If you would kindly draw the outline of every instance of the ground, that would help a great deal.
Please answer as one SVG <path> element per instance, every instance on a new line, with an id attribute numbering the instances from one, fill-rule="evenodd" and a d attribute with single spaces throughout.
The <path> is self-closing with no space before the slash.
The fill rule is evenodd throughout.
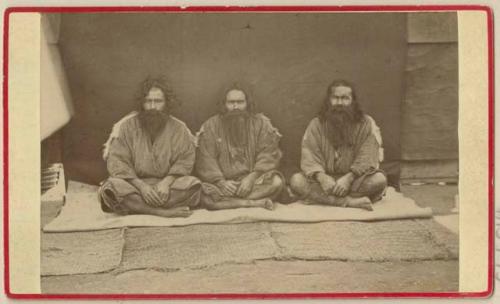
<path id="1" fill-rule="evenodd" d="M 306 293 L 359 292 L 443 292 L 458 290 L 458 256 L 444 256 L 438 254 L 424 259 L 380 259 L 375 256 L 373 261 L 348 257 L 360 256 L 356 249 L 348 249 L 347 240 L 337 243 L 345 249 L 335 253 L 341 258 L 321 259 L 324 242 L 318 244 L 318 252 L 301 252 L 302 258 L 260 259 L 249 252 L 233 249 L 238 247 L 229 244 L 227 239 L 214 237 L 209 244 L 200 244 L 207 256 L 217 257 L 217 250 L 231 258 L 232 262 L 218 263 L 209 266 L 191 267 L 198 261 L 190 259 L 186 252 L 179 252 L 179 256 L 175 256 L 175 246 L 191 246 L 194 240 L 199 237 L 201 231 L 196 228 L 181 229 L 164 227 L 160 228 L 127 228 L 124 249 L 124 260 L 118 268 L 108 272 L 89 274 L 41 276 L 42 293 L 157 293 L 161 294 L 174 293 Z M 402 186 L 402 193 L 414 199 L 421 207 L 432 207 L 437 221 L 446 224 L 451 231 L 458 229 L 458 216 L 452 212 L 457 191 L 457 186 L 422 185 L 424 186 Z M 278 233 L 280 225 L 256 223 L 245 224 L 244 231 L 251 230 Z M 174 239 L 167 234 L 173 231 L 182 231 L 182 235 L 168 249 L 161 246 L 154 246 L 164 233 L 166 241 Z M 293 248 L 293 242 L 306 242 L 309 240 L 300 237 L 300 232 L 309 228 L 311 224 L 296 224 L 293 228 L 295 232 L 288 241 Z M 58 207 L 45 206 L 42 210 L 42 224 L 46 223 L 57 214 Z M 144 257 L 143 265 L 132 267 L 126 264 L 135 257 Z M 190 267 L 172 268 L 165 259 L 174 259 L 171 265 L 185 264 Z M 411 251 L 405 252 L 405 247 L 397 248 L 401 255 L 413 256 Z M 161 268 L 148 266 L 155 265 L 154 261 L 159 261 L 167 266 Z M 212 226 L 206 229 L 225 229 L 223 225 Z M 267 245 L 257 243 L 258 250 L 265 250 Z M 42 243 L 47 236 L 42 233 Z M 311 241 L 309 246 L 314 248 L 315 244 Z M 419 226 L 408 225 L 409 229 Z M 255 250 L 253 246 L 245 251 Z M 253 242 L 259 242 L 258 238 Z"/>

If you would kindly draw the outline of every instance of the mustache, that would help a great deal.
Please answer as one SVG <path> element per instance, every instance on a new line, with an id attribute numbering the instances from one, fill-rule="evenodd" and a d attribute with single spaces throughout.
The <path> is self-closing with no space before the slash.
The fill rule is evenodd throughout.
<path id="1" fill-rule="evenodd" d="M 225 112 L 223 116 L 226 117 L 242 116 L 246 116 L 250 114 L 249 113 L 247 110 L 242 110 L 236 109 L 234 110 L 229 110 Z"/>
<path id="2" fill-rule="evenodd" d="M 353 122 L 355 118 L 355 110 L 353 106 L 351 105 L 346 106 L 342 105 L 336 105 L 334 106 L 330 106 L 327 111 L 326 116 L 327 120 L 342 120 L 346 122 L 352 121 Z M 340 116 L 344 116 L 341 119 Z"/>
<path id="3" fill-rule="evenodd" d="M 354 109 L 352 105 L 334 105 L 329 107 L 328 111 L 333 112 L 348 112 Z"/>
<path id="4" fill-rule="evenodd" d="M 139 113 L 147 116 L 152 115 L 150 116 L 157 115 L 161 115 L 165 116 L 166 114 L 166 112 L 164 111 L 154 109 L 150 109 L 148 110 L 144 110 Z"/>

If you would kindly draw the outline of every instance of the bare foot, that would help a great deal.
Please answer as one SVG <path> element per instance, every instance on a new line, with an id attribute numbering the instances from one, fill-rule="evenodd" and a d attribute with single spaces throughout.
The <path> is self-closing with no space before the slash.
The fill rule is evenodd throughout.
<path id="1" fill-rule="evenodd" d="M 248 203 L 247 207 L 258 207 L 263 208 L 268 210 L 272 210 L 274 209 L 274 205 L 271 199 L 267 198 L 263 198 L 265 199 L 249 200 Z"/>
<path id="2" fill-rule="evenodd" d="M 368 197 L 360 197 L 358 198 L 346 197 L 347 202 L 346 207 L 357 208 L 364 209 L 369 211 L 373 211 L 373 209 L 371 201 Z"/>
<path id="3" fill-rule="evenodd" d="M 170 209 L 166 209 L 162 210 L 161 211 L 159 215 L 165 217 L 188 217 L 193 213 L 190 209 L 189 207 L 185 206 L 181 207 L 178 207 Z"/>
<path id="4" fill-rule="evenodd" d="M 268 210 L 274 210 L 274 205 L 272 200 L 270 199 L 263 199 L 264 203 L 263 207 Z"/>

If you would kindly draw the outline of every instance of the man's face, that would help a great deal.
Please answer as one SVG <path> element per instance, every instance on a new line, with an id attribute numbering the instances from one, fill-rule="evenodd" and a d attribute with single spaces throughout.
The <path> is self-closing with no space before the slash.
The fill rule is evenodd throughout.
<path id="1" fill-rule="evenodd" d="M 247 108 L 247 102 L 246 97 L 243 91 L 234 89 L 230 91 L 226 94 L 226 98 L 225 105 L 228 112 L 230 112 L 236 110 L 245 111 Z"/>
<path id="2" fill-rule="evenodd" d="M 145 98 L 143 105 L 143 109 L 147 111 L 152 110 L 163 111 L 166 105 L 165 98 L 164 94 L 162 90 L 156 87 L 152 87 L 149 91 Z"/>
<path id="3" fill-rule="evenodd" d="M 339 86 L 334 88 L 331 92 L 330 97 L 330 102 L 332 106 L 348 106 L 352 104 L 353 98 L 352 94 L 352 90 L 350 87 L 344 86 Z"/>

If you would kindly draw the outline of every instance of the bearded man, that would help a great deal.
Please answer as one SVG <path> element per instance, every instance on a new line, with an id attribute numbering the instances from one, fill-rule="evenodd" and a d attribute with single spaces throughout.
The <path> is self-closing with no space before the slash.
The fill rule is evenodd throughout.
<path id="1" fill-rule="evenodd" d="M 243 90 L 238 88 L 232 88 L 226 92 L 225 97 L 221 104 L 220 113 L 208 119 L 202 126 L 198 135 L 198 149 L 195 168 L 198 176 L 203 182 L 201 201 L 205 208 L 210 210 L 246 207 L 259 207 L 273 210 L 273 201 L 280 193 L 284 184 L 282 174 L 277 170 L 282 154 L 278 146 L 281 135 L 266 116 L 254 113 L 253 109 L 254 105 Z"/>
<path id="2" fill-rule="evenodd" d="M 101 186 L 99 190 L 99 197 L 103 211 L 122 215 L 131 214 L 146 214 L 167 217 L 188 217 L 191 213 L 190 208 L 197 206 L 199 202 L 201 183 L 196 177 L 189 176 L 193 168 L 195 159 L 195 139 L 185 124 L 169 114 L 171 109 L 174 98 L 171 89 L 160 79 L 148 79 L 143 84 L 139 101 L 140 109 L 129 114 L 114 126 L 112 133 L 105 146 L 104 157 L 107 162 L 107 168 L 110 176 Z"/>
<path id="3" fill-rule="evenodd" d="M 290 187 L 293 192 L 308 203 L 357 208 L 372 210 L 372 202 L 380 200 L 387 186 L 386 175 L 379 169 L 379 153 L 380 143 L 374 131 L 378 128 L 371 117 L 363 114 L 357 101 L 353 86 L 343 79 L 333 82 L 328 88 L 324 104 L 320 112 L 310 123 L 306 130 L 302 141 L 301 160 L 301 172 L 292 176 L 290 180 Z"/>

